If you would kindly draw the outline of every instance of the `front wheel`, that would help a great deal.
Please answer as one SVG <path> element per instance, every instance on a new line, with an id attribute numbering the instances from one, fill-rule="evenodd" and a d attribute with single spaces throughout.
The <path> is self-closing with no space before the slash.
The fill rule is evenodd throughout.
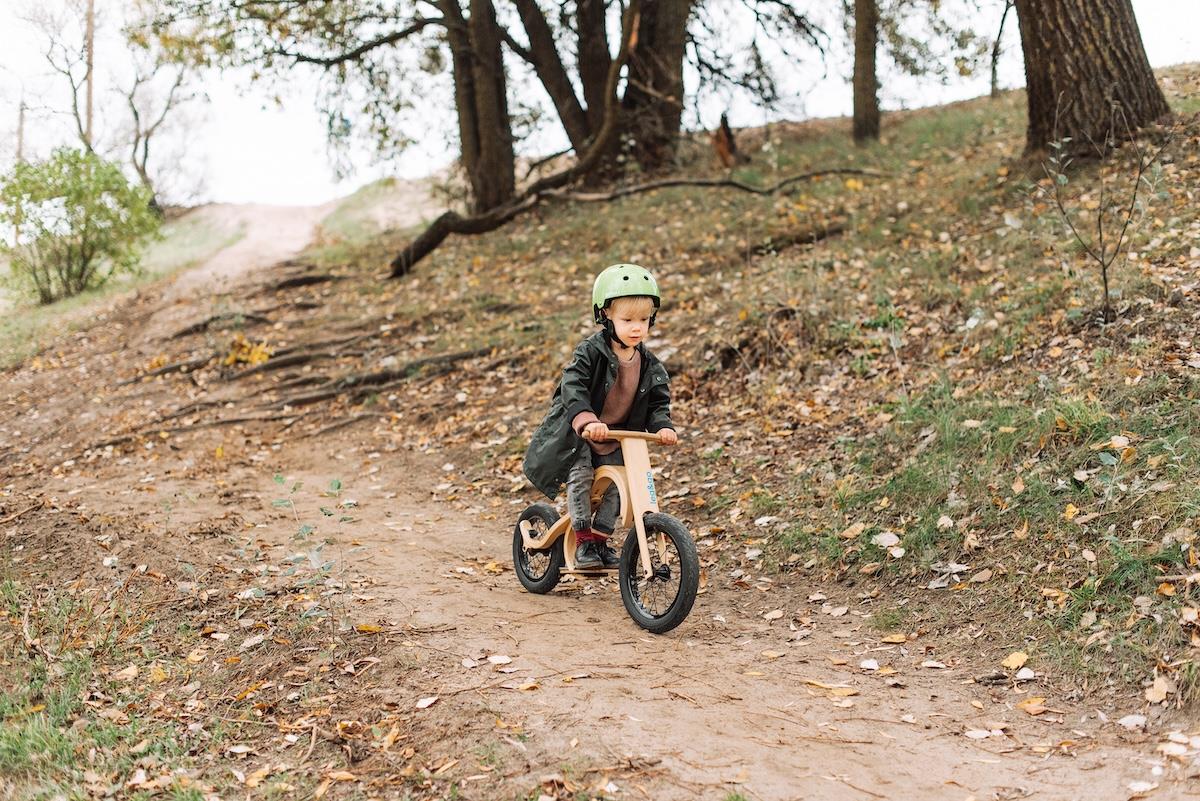
<path id="1" fill-rule="evenodd" d="M 651 561 L 652 575 L 647 579 L 643 575 L 636 529 L 630 529 L 622 549 L 619 571 L 621 596 L 628 613 L 638 625 L 652 633 L 659 634 L 672 630 L 683 622 L 692 609 L 698 589 L 700 568 L 695 543 L 684 525 L 674 517 L 661 513 L 651 513 L 644 520 Z"/>
<path id="2" fill-rule="evenodd" d="M 532 535 L 537 538 L 545 534 L 558 520 L 558 513 L 547 504 L 538 503 L 529 506 L 522 512 L 514 528 L 513 539 L 513 559 L 515 572 L 521 584 L 531 593 L 542 594 L 550 592 L 559 582 L 561 570 L 564 564 L 563 537 L 558 538 L 549 548 L 537 550 L 525 548 L 520 525 L 522 521 L 529 521 Z"/>

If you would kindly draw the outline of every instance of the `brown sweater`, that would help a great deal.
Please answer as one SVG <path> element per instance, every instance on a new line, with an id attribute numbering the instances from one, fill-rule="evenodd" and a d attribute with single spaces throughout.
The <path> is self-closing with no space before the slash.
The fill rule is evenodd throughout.
<path id="1" fill-rule="evenodd" d="M 614 383 L 605 397 L 603 406 L 598 417 L 591 411 L 580 412 L 572 422 L 573 429 L 580 435 L 589 423 L 600 421 L 611 428 L 618 427 L 627 420 L 636 395 L 639 381 L 642 361 L 640 352 L 635 350 L 632 358 L 627 361 L 618 358 L 618 372 Z M 614 441 L 602 442 L 588 442 L 595 453 L 604 455 L 617 451 L 618 443 Z"/>

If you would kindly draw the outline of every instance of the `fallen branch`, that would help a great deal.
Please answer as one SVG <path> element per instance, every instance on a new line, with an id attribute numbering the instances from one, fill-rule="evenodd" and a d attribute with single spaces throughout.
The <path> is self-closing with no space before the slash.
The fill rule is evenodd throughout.
<path id="1" fill-rule="evenodd" d="M 751 253 L 755 255 L 763 255 L 769 253 L 774 253 L 791 246 L 803 244 L 814 244 L 829 237 L 841 234 L 847 229 L 844 223 L 838 222 L 802 231 L 774 237 L 752 248 Z"/>
<path id="2" fill-rule="evenodd" d="M 32 511 L 41 507 L 43 503 L 40 501 L 27 507 L 0 520 L 0 525 L 4 525 L 15 521 Z"/>
<path id="3" fill-rule="evenodd" d="M 658 189 L 686 186 L 714 188 L 731 188 L 757 195 L 770 196 L 795 183 L 814 180 L 830 175 L 859 175 L 873 177 L 884 177 L 883 173 L 857 168 L 832 168 L 789 176 L 769 186 L 759 187 L 734 179 L 670 178 L 624 187 L 605 193 L 586 193 L 557 190 L 546 193 L 553 196 L 581 202 L 603 202 Z"/>

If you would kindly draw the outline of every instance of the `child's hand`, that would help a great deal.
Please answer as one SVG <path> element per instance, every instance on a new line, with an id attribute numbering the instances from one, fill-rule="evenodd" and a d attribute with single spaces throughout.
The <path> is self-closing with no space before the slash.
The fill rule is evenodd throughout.
<path id="1" fill-rule="evenodd" d="M 608 439 L 609 428 L 605 423 L 596 421 L 588 424 L 584 429 L 583 434 L 584 438 L 594 441 L 604 441 Z"/>
<path id="2" fill-rule="evenodd" d="M 667 445 L 674 445 L 678 443 L 678 435 L 673 429 L 667 428 L 663 428 L 657 432 L 660 444 Z"/>

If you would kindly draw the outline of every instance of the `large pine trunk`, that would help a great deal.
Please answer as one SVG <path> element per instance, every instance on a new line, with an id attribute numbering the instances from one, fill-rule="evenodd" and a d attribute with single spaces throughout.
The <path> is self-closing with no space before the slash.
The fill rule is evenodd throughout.
<path id="1" fill-rule="evenodd" d="M 471 212 L 478 214 L 496 208 L 515 195 L 515 167 L 512 129 L 507 107 L 506 84 L 501 48 L 502 36 L 491 0 L 470 0 L 470 20 L 464 20 L 458 0 L 440 0 L 439 6 L 450 22 L 447 33 L 452 55 L 452 67 L 460 137 L 461 159 L 471 190 Z"/>
<path id="2" fill-rule="evenodd" d="M 1054 141 L 1070 137 L 1069 151 L 1094 154 L 1097 147 L 1104 148 L 1113 122 L 1113 103 L 1120 105 L 1129 128 L 1134 130 L 1169 113 L 1169 108 L 1150 68 L 1130 0 L 1015 0 L 1025 64 L 1029 111 L 1026 152 L 1042 151 Z M 1127 135 L 1125 124 L 1118 119 L 1114 132 L 1119 138 Z"/>
<path id="3" fill-rule="evenodd" d="M 683 108 L 683 64 L 687 24 L 692 8 L 692 0 L 657 0 L 646 5 L 641 15 L 637 47 L 630 59 L 627 85 L 622 102 L 624 129 L 634 140 L 634 155 L 644 170 L 653 171 L 671 163 L 680 128 Z"/>
<path id="4" fill-rule="evenodd" d="M 880 131 L 880 115 L 876 66 L 876 56 L 878 33 L 878 12 L 876 0 L 855 0 L 854 12 L 855 30 L 853 85 L 853 137 L 856 142 L 872 139 L 878 139 Z"/>

